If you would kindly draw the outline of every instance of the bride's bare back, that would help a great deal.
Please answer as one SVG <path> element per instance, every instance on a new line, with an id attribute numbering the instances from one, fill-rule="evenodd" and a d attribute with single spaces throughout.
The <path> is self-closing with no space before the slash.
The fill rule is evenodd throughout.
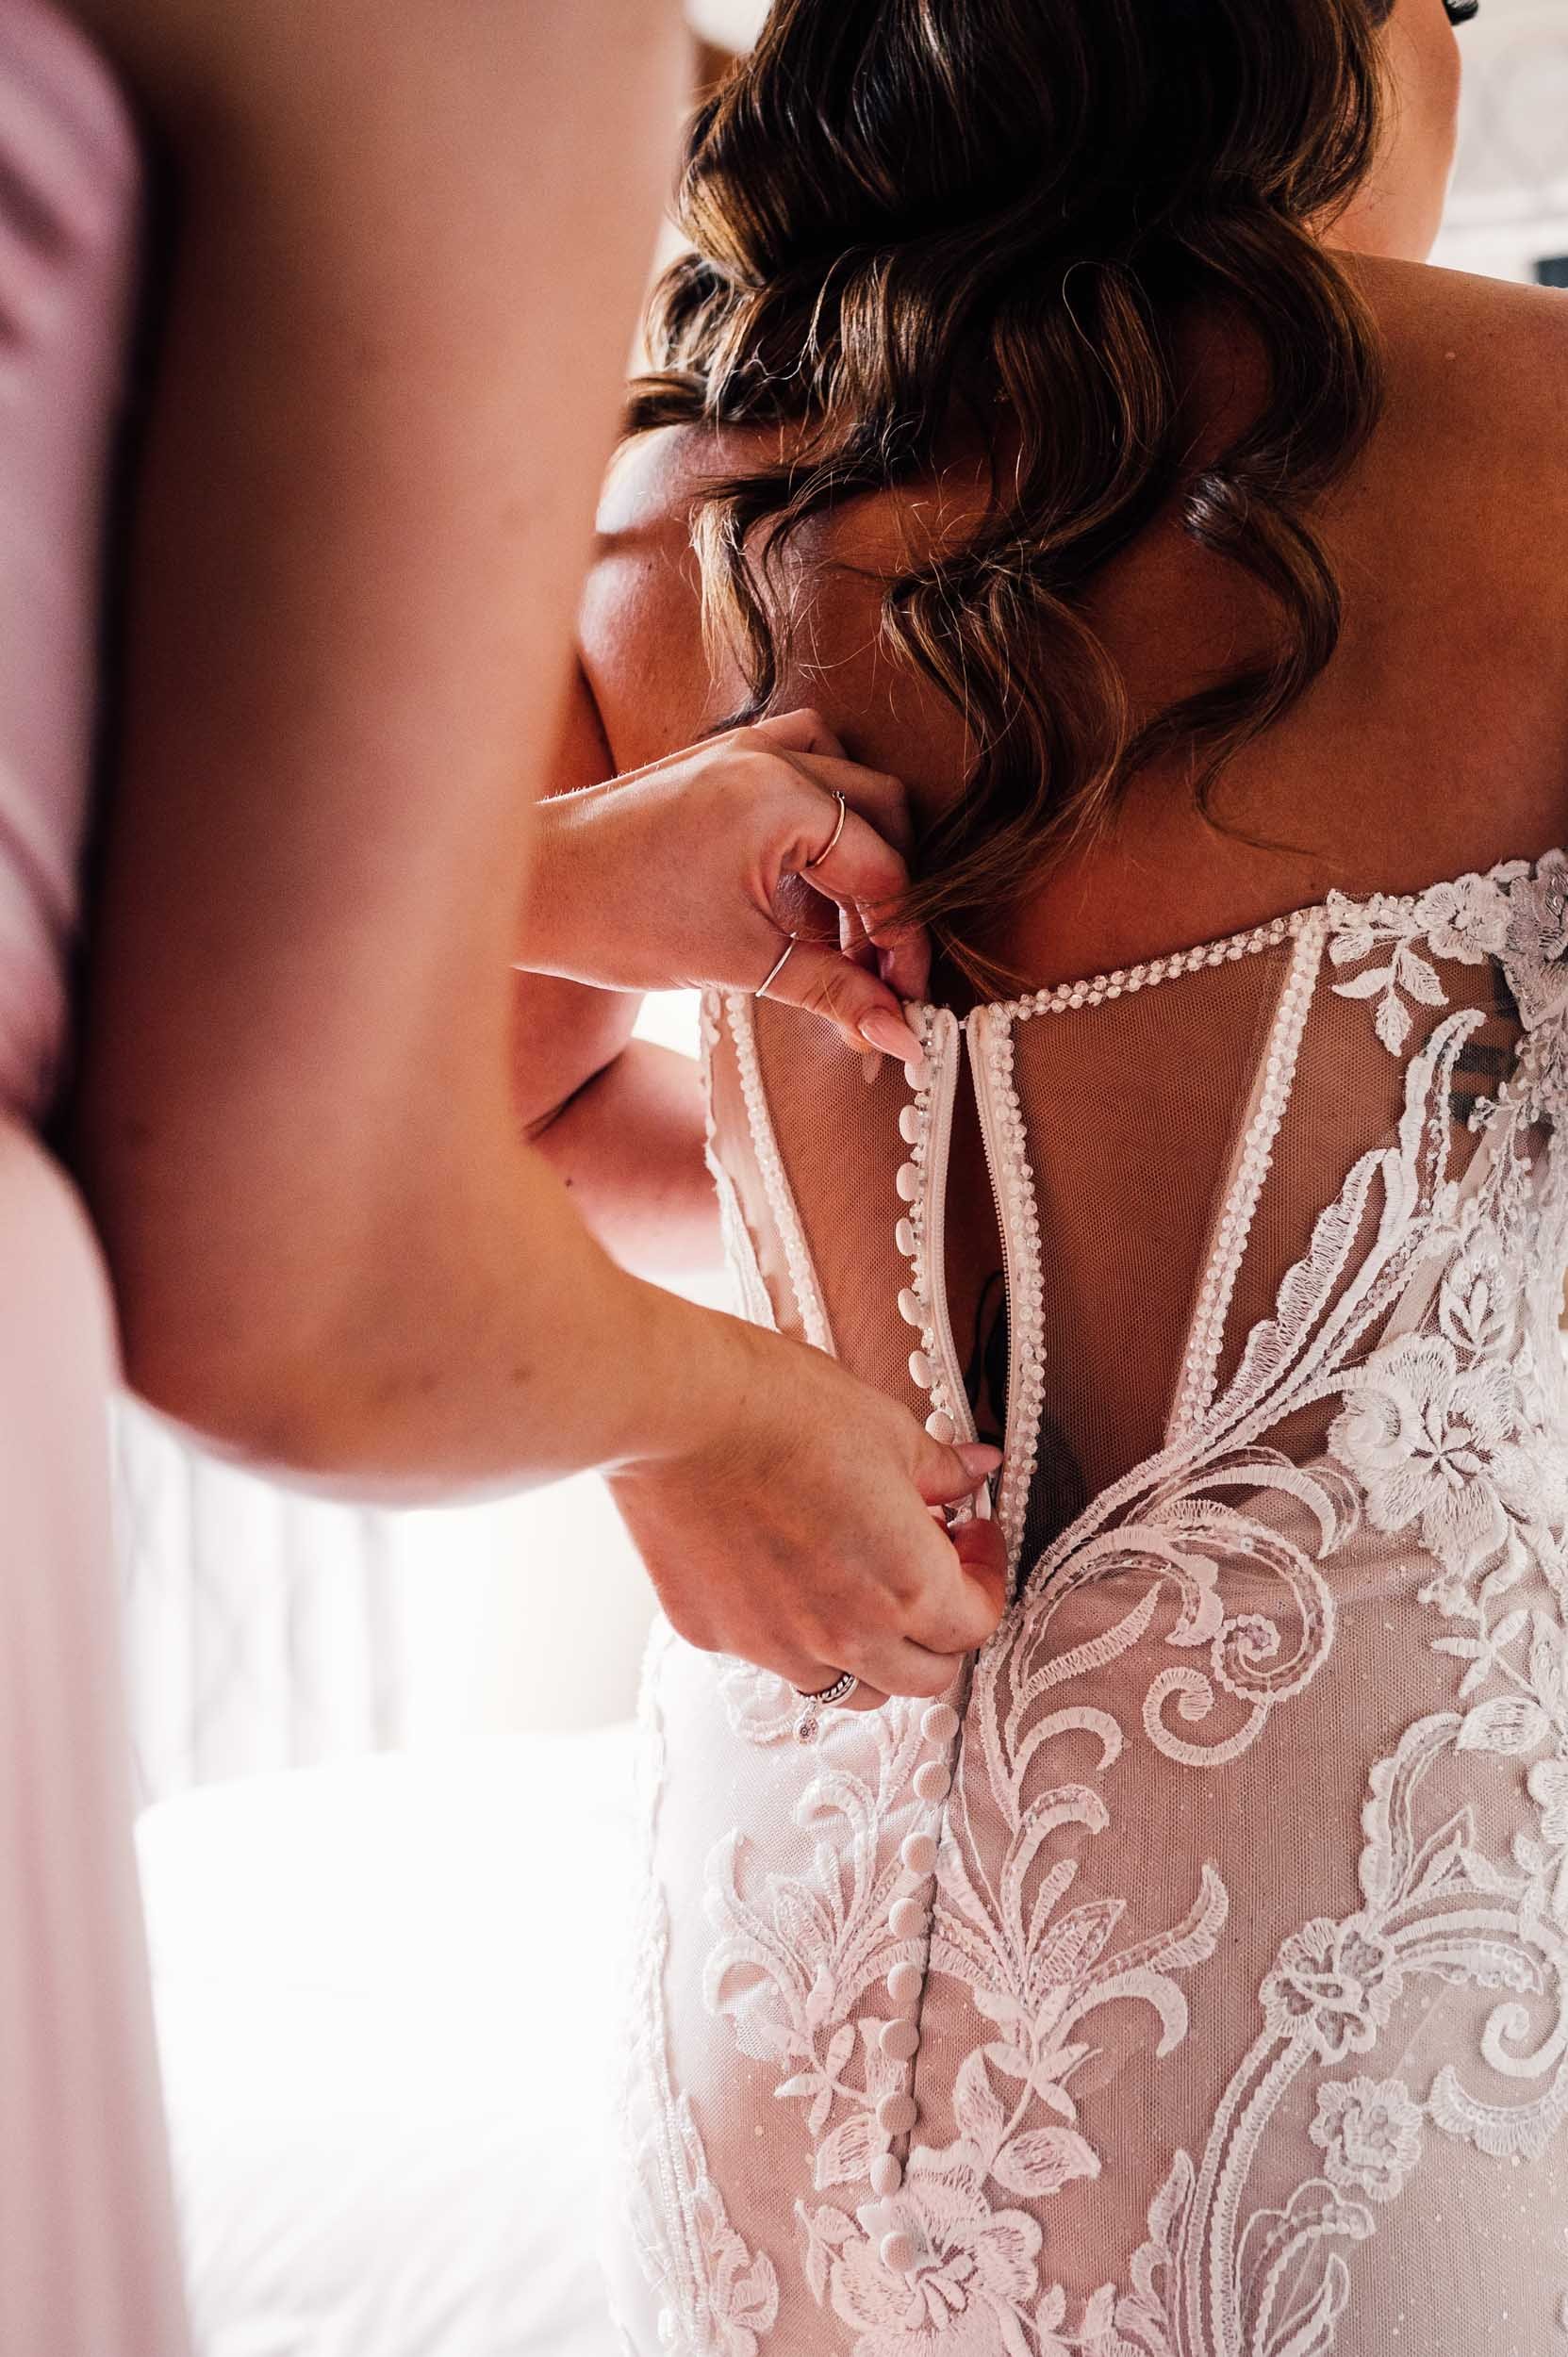
<path id="1" fill-rule="evenodd" d="M 1116 840 L 1054 873 L 990 948 L 1040 983 L 1138 960 L 1253 923 L 1328 890 L 1396 890 L 1560 841 L 1568 819 L 1568 305 L 1556 290 L 1512 287 L 1412 263 L 1358 258 L 1351 265 L 1381 324 L 1390 369 L 1386 412 L 1370 446 L 1319 518 L 1345 595 L 1346 631 L 1331 668 L 1296 710 L 1231 766 L 1214 804 L 1225 822 L 1302 847 L 1297 853 L 1260 850 L 1207 827 L 1180 778 L 1154 768 L 1133 789 Z M 629 769 L 689 741 L 739 698 L 739 671 L 711 679 L 699 643 L 697 568 L 685 539 L 690 496 L 701 478 L 777 448 L 769 437 L 681 430 L 650 436 L 622 453 L 601 509 L 602 547 L 582 616 L 585 659 L 618 769 Z M 816 647 L 781 684 L 777 708 L 806 702 L 820 711 L 854 758 L 902 778 L 923 817 L 951 798 L 965 755 L 960 717 L 937 691 L 875 651 L 875 592 L 825 570 L 833 559 L 887 567 L 978 513 L 977 470 L 961 469 L 900 497 L 861 500 L 803 547 Z M 1258 641 L 1259 595 L 1244 576 L 1196 548 L 1172 517 L 1147 533 L 1098 583 L 1092 610 L 1139 703 L 1152 706 L 1191 690 Z M 1201 327 L 1192 332 L 1194 434 L 1213 446 L 1246 415 L 1254 385 L 1246 350 Z"/>

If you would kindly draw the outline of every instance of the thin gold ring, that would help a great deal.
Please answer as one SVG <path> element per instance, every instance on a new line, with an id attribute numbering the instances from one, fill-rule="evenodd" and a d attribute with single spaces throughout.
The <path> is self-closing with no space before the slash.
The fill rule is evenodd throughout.
<path id="1" fill-rule="evenodd" d="M 757 986 L 754 996 L 759 998 L 763 997 L 783 969 L 797 945 L 797 936 L 791 933 L 782 953 L 761 984 Z"/>
<path id="2" fill-rule="evenodd" d="M 801 872 L 805 872 L 823 864 L 835 849 L 843 832 L 847 816 L 847 802 L 843 792 L 834 790 L 834 798 L 838 804 L 838 816 L 833 834 L 823 849 L 811 860 L 805 863 Z"/>

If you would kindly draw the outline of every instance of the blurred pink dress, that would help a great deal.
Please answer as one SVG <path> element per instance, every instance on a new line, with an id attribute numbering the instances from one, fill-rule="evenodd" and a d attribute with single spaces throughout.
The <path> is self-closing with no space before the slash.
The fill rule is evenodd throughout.
<path id="1" fill-rule="evenodd" d="M 119 1657 L 106 1409 L 116 1374 L 103 1267 L 76 1197 L 32 1129 L 49 1103 L 64 1044 L 91 734 L 106 476 L 124 355 L 138 205 L 138 153 L 116 85 L 78 30 L 40 0 L 0 0 L 0 1497 L 5 1501 L 0 1611 L 0 2349 L 6 2357 L 177 2357 L 187 2348 L 132 1843 L 132 1797 Z"/>

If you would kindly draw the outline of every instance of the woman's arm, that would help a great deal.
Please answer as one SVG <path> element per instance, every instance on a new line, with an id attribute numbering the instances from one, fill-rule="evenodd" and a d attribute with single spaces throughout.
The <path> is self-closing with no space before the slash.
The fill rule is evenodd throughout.
<path id="1" fill-rule="evenodd" d="M 632 1036 L 642 996 L 519 969 L 513 989 L 514 1089 L 519 1120 L 541 1157 L 563 1181 L 586 1227 L 621 1264 L 648 1275 L 689 1272 L 718 1264 L 719 1245 L 716 1203 L 704 1159 L 704 1112 L 698 1068 L 692 1060 Z M 558 795 L 611 777 L 615 764 L 586 680 L 579 665 L 574 673 L 551 787 Z"/>
<path id="2" fill-rule="evenodd" d="M 927 978 L 922 937 L 887 931 L 884 973 L 840 952 L 839 914 L 898 896 L 909 827 L 897 783 L 850 763 L 817 716 L 803 711 L 691 748 L 619 779 L 591 686 L 579 661 L 537 824 L 513 1002 L 515 1104 L 526 1133 L 568 1186 L 589 1228 L 623 1264 L 651 1274 L 715 1265 L 719 1253 L 717 1207 L 704 1159 L 704 1109 L 696 1063 L 632 1036 L 644 988 L 762 980 L 797 925 L 824 936 L 793 951 L 778 990 L 836 1023 L 850 1052 L 867 1053 L 879 1022 L 881 1053 L 918 1055 L 898 995 L 916 996 Z M 835 789 L 853 796 L 858 809 L 840 825 Z M 836 835 L 832 860 L 803 865 Z M 545 961 L 566 971 L 536 972 L 527 961 Z M 836 898 L 805 887 L 822 878 Z"/>
<path id="3" fill-rule="evenodd" d="M 705 1113 L 699 1069 L 693 1059 L 649 1041 L 635 1040 L 548 1121 L 531 1133 L 536 1149 L 562 1180 L 587 1228 L 621 1265 L 648 1276 L 677 1276 L 719 1266 L 721 1250 L 717 1197 L 705 1163 Z"/>
<path id="4" fill-rule="evenodd" d="M 179 244 L 139 494 L 124 701 L 83 1042 L 80 1167 L 111 1259 L 131 1378 L 158 1404 L 258 1461 L 433 1493 L 615 1456 L 617 1421 L 641 1412 L 594 1377 L 594 1322 L 633 1315 L 549 1173 L 520 1150 L 509 1099 L 509 968 L 526 858 L 531 786 L 553 754 L 581 573 L 666 164 L 683 47 L 673 11 L 650 0 L 590 0 L 573 9 L 241 0 L 152 38 L 157 5 L 120 14 L 103 2 L 179 173 Z"/>

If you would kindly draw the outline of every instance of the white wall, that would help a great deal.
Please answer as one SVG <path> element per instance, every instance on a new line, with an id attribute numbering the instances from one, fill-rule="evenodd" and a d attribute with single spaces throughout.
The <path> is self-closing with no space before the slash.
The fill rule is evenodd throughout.
<path id="1" fill-rule="evenodd" d="M 1484 0 L 1480 14 L 1459 33 L 1465 69 L 1460 150 L 1443 237 L 1435 258 L 1449 266 L 1507 277 L 1528 278 L 1538 257 L 1568 254 L 1568 0 Z"/>
<path id="2" fill-rule="evenodd" d="M 687 13 L 695 30 L 706 40 L 737 52 L 751 45 L 767 14 L 767 0 L 688 0 Z"/>

